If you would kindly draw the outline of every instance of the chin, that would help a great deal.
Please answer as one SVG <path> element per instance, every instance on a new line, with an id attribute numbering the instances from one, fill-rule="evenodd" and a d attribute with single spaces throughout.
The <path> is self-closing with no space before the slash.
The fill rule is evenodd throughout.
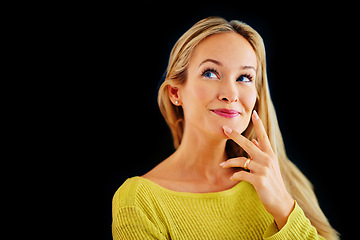
<path id="1" fill-rule="evenodd" d="M 213 138 L 222 139 L 228 139 L 223 130 L 223 125 L 227 126 L 236 131 L 240 133 L 244 132 L 247 128 L 249 124 L 250 120 L 250 117 L 245 117 L 241 116 L 237 118 L 218 118 L 197 119 L 196 124 L 194 124 L 201 132 L 206 133 L 209 137 Z M 201 123 L 203 124 L 198 124 Z"/>
<path id="2" fill-rule="evenodd" d="M 213 125 L 213 129 L 217 129 L 216 133 L 217 132 L 219 132 L 223 135 L 224 135 L 222 126 L 223 127 L 225 125 L 238 132 L 241 133 L 245 131 L 249 125 L 251 116 L 251 114 L 247 114 L 243 113 L 238 116 L 233 118 L 231 117 L 225 117 L 214 114 L 212 115 L 216 117 L 211 119 L 211 125 Z"/>
<path id="3" fill-rule="evenodd" d="M 209 131 L 210 134 L 215 137 L 223 139 L 228 139 L 228 138 L 225 134 L 223 130 L 223 126 L 225 125 L 236 131 L 240 133 L 243 133 L 246 129 L 248 125 L 245 126 L 245 124 L 239 123 L 223 122 L 225 123 L 216 124 L 216 126 L 212 127 L 213 131 Z"/>

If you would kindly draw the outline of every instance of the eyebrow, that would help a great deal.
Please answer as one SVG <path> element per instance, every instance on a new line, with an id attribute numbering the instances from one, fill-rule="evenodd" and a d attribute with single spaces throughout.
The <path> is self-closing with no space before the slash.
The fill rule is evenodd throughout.
<path id="1" fill-rule="evenodd" d="M 220 62 L 216 60 L 212 59 L 207 59 L 203 61 L 199 64 L 199 67 L 203 64 L 207 62 L 211 62 L 217 65 L 222 66 L 224 65 Z"/>
<path id="2" fill-rule="evenodd" d="M 207 62 L 211 62 L 217 65 L 222 66 L 224 65 L 220 62 L 216 60 L 212 59 L 207 59 L 203 61 L 199 64 L 199 67 L 205 63 Z M 252 66 L 245 66 L 247 65 L 239 67 L 242 69 L 253 69 L 256 73 L 256 68 Z"/>
<path id="3" fill-rule="evenodd" d="M 242 66 L 241 69 L 253 69 L 256 73 L 256 68 L 252 66 Z"/>

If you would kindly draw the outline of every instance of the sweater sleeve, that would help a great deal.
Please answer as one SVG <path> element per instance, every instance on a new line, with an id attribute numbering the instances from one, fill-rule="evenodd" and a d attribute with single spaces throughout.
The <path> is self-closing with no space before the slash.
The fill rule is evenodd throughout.
<path id="1" fill-rule="evenodd" d="M 284 240 L 288 239 L 311 240 L 320 240 L 325 239 L 318 234 L 316 228 L 312 226 L 310 221 L 305 215 L 303 211 L 300 207 L 296 202 L 295 206 L 293 210 L 289 216 L 287 222 L 283 228 L 279 231 L 274 221 L 267 229 L 264 234 L 264 240 Z"/>
<path id="2" fill-rule="evenodd" d="M 113 238 L 114 240 L 127 239 L 137 239 L 141 240 L 146 239 L 151 239 L 155 240 L 156 239 L 165 240 L 166 238 L 160 231 L 138 207 L 133 206 L 129 207 L 125 207 L 121 208 L 116 212 L 113 213 L 113 217 L 112 230 Z"/>

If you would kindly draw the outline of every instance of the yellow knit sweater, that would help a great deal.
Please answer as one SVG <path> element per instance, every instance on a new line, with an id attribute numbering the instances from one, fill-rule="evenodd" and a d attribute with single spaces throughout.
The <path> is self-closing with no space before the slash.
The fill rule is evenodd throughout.
<path id="1" fill-rule="evenodd" d="M 248 182 L 242 181 L 231 189 L 219 192 L 209 193 L 195 193 L 177 192 L 164 188 L 149 180 L 139 177 L 129 179 L 118 189 L 113 198 L 113 219 L 112 228 L 114 240 L 121 239 L 162 239 L 257 239 L 275 240 L 312 239 L 322 239 L 297 203 L 286 224 L 279 232 L 273 218 L 265 209 L 260 201 L 254 188 Z"/>

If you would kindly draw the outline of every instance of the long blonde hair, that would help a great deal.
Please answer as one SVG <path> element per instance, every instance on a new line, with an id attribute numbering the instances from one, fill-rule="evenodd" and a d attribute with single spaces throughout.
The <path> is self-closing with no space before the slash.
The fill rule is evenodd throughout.
<path id="1" fill-rule="evenodd" d="M 257 96 L 255 108 L 262 120 L 272 146 L 278 158 L 282 176 L 288 191 L 304 211 L 306 215 L 317 230 L 319 234 L 327 239 L 338 239 L 338 233 L 330 225 L 327 219 L 320 208 L 311 183 L 292 162 L 288 159 L 280 130 L 278 124 L 274 107 L 270 97 L 266 71 L 265 47 L 261 37 L 255 30 L 245 23 L 235 20 L 229 22 L 222 18 L 218 17 L 210 17 L 200 21 L 193 26 L 185 33 L 180 38 L 176 43 L 171 52 L 168 65 L 165 79 L 160 87 L 158 95 L 158 103 L 162 114 L 170 128 L 172 133 L 175 149 L 180 145 L 184 130 L 184 116 L 181 106 L 176 106 L 172 104 L 169 98 L 168 85 L 180 85 L 185 83 L 186 79 L 186 71 L 192 52 L 199 43 L 207 37 L 216 34 L 224 32 L 234 32 L 243 36 L 252 46 L 257 56 L 258 64 L 256 84 L 257 92 Z M 228 140 L 226 150 L 229 157 L 242 156 L 246 156 L 246 153 L 236 144 L 232 140 Z M 243 134 L 249 139 L 256 138 L 254 129 L 251 122 Z"/>

